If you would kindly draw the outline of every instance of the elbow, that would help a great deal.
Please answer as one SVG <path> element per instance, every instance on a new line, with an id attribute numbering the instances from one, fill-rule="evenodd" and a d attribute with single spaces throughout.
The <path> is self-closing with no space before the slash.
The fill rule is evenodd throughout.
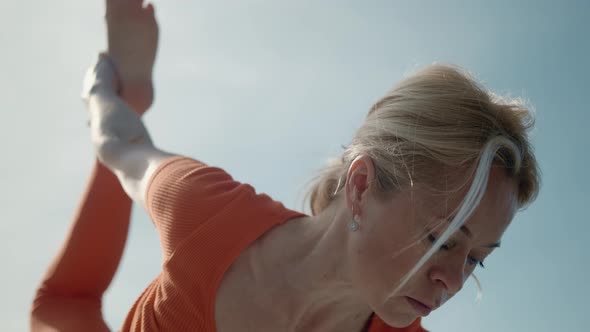
<path id="1" fill-rule="evenodd" d="M 45 294 L 43 287 L 39 287 L 36 291 L 33 298 L 29 311 L 29 319 L 31 323 L 32 323 L 38 313 L 39 309 L 43 302 L 46 297 Z"/>
<path id="2" fill-rule="evenodd" d="M 54 310 L 56 306 L 55 299 L 57 296 L 51 292 L 47 285 L 44 282 L 36 291 L 29 309 L 29 323 L 30 331 L 54 331 L 53 329 L 49 329 L 45 323 L 53 310 Z"/>
<path id="3" fill-rule="evenodd" d="M 102 317 L 101 306 L 102 308 L 102 298 L 94 296 L 84 296 L 64 295 L 54 294 L 41 289 L 38 290 L 30 310 L 28 318 L 30 331 L 35 332 L 76 331 L 93 331 L 108 332 L 109 329 Z"/>

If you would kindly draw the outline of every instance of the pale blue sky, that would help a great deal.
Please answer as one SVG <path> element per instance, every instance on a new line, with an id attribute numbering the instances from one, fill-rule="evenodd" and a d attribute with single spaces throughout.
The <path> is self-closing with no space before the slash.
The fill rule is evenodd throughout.
<path id="1" fill-rule="evenodd" d="M 588 311 L 590 262 L 586 240 L 590 234 L 590 222 L 587 211 L 590 204 L 588 113 L 590 41 L 590 3 L 586 1 L 296 1 L 192 1 L 171 0 L 155 2 L 161 28 L 161 45 L 155 74 L 157 101 L 145 119 L 155 141 L 164 149 L 198 158 L 228 170 L 233 176 L 284 202 L 288 207 L 300 209 L 305 184 L 326 159 L 339 153 L 363 118 L 371 104 L 405 74 L 435 61 L 456 63 L 475 73 L 488 87 L 500 93 L 525 97 L 538 113 L 534 141 L 543 176 L 543 189 L 536 204 L 517 216 L 503 240 L 502 248 L 488 259 L 486 269 L 477 271 L 485 289 L 482 302 L 475 305 L 476 287 L 470 281 L 461 295 L 423 321 L 431 331 L 588 331 L 583 316 Z M 102 1 L 57 1 L 0 1 L 0 56 L 1 166 L 0 259 L 6 263 L 1 275 L 0 320 L 3 331 L 26 331 L 28 308 L 37 281 L 62 241 L 93 161 L 84 107 L 78 97 L 85 68 L 105 44 Z M 158 238 L 146 214 L 136 208 L 125 258 L 104 303 L 105 316 L 112 328 L 118 328 L 133 301 L 158 272 L 161 257 Z"/>

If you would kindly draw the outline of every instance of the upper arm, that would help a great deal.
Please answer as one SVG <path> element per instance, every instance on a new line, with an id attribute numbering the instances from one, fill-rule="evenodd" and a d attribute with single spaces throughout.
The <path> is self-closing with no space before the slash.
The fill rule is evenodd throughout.
<path id="1" fill-rule="evenodd" d="M 176 248 L 201 227 L 204 226 L 216 216 L 231 208 L 231 204 L 239 197 L 247 192 L 253 192 L 250 187 L 237 182 L 223 169 L 209 166 L 200 161 L 188 158 L 171 158 L 160 165 L 149 181 L 146 193 L 146 204 L 148 212 L 159 233 L 165 258 L 174 252 Z"/>
<path id="2" fill-rule="evenodd" d="M 151 144 L 127 144 L 123 145 L 116 142 L 106 142 L 106 143 L 99 147 L 98 152 L 99 159 L 110 169 L 116 174 L 123 188 L 129 197 L 134 201 L 146 207 L 145 197 L 148 184 L 150 179 L 155 171 L 163 161 L 176 155 L 160 150 Z"/>
<path id="3" fill-rule="evenodd" d="M 179 244 L 204 222 L 224 209 L 240 192 L 240 183 L 234 180 L 230 175 L 220 168 L 210 167 L 199 161 L 187 158 L 173 158 L 175 155 L 159 150 L 149 143 L 143 144 L 120 144 L 116 141 L 109 141 L 99 147 L 99 157 L 118 177 L 124 189 L 133 200 L 142 204 L 146 209 L 155 225 L 159 231 L 165 255 L 171 254 Z"/>

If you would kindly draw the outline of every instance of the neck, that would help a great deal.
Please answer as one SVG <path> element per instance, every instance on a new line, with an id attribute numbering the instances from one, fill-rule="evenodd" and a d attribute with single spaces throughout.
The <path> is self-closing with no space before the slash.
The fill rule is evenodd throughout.
<path id="1" fill-rule="evenodd" d="M 261 268 L 269 278 L 263 278 L 264 285 L 270 282 L 281 292 L 281 296 L 275 296 L 272 300 L 273 312 L 277 312 L 288 327 L 286 331 L 361 331 L 372 311 L 364 302 L 349 279 L 349 267 L 347 263 L 348 247 L 348 231 L 346 227 L 349 217 L 339 201 L 334 203 L 319 215 L 291 221 L 276 229 L 264 240 L 262 249 L 264 260 Z"/>

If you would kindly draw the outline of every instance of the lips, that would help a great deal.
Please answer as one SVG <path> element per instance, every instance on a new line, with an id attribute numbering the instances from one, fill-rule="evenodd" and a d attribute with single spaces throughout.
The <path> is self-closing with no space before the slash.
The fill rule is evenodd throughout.
<path id="1" fill-rule="evenodd" d="M 430 314 L 430 312 L 435 308 L 433 307 L 428 305 L 416 299 L 410 297 L 406 297 L 407 300 L 411 307 L 416 311 L 422 316 L 426 316 Z"/>

